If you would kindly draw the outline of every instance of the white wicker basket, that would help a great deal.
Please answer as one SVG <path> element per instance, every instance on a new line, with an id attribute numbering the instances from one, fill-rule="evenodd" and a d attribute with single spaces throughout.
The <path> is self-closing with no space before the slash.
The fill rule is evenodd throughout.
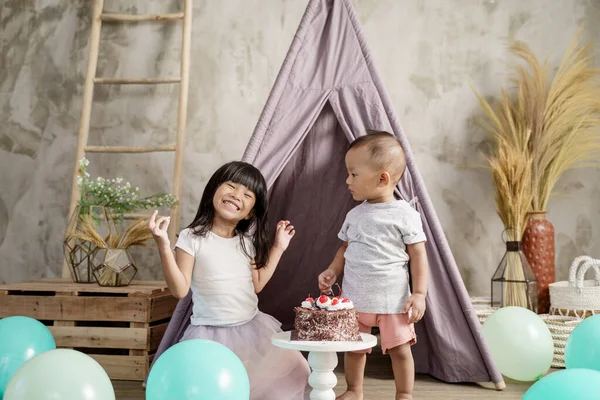
<path id="1" fill-rule="evenodd" d="M 496 311 L 499 307 L 491 307 L 491 299 L 486 297 L 472 297 L 471 300 L 473 307 L 478 318 L 480 323 L 483 324 L 491 314 Z"/>
<path id="2" fill-rule="evenodd" d="M 588 256 L 581 256 L 576 258 L 571 265 L 569 271 L 569 281 L 562 281 L 550 284 L 549 287 L 551 307 L 551 314 L 565 316 L 572 316 L 580 318 L 585 318 L 596 314 L 600 314 L 600 260 L 592 258 Z M 585 280 L 585 274 L 591 268 L 595 274 L 595 280 Z"/>
<path id="3" fill-rule="evenodd" d="M 554 357 L 551 366 L 554 368 L 565 368 L 564 356 L 566 343 L 568 338 L 572 331 L 582 320 L 576 317 L 544 314 L 539 315 L 544 320 L 550 331 L 553 339 L 554 347 Z M 489 298 L 471 298 L 473 307 L 478 318 L 482 325 L 492 313 L 498 309 L 497 307 L 491 307 L 491 303 Z"/>
<path id="4" fill-rule="evenodd" d="M 554 368 L 565 368 L 565 363 L 564 358 L 566 343 L 569 336 L 573 330 L 582 320 L 582 319 L 574 317 L 554 315 L 543 314 L 539 316 L 544 320 L 550 331 L 553 339 L 554 347 L 554 357 L 551 365 Z"/>

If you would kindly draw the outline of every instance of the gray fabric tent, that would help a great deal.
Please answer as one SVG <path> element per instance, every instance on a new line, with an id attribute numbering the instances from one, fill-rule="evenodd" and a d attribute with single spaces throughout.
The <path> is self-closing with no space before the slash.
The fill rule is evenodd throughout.
<path id="1" fill-rule="evenodd" d="M 482 335 L 481 328 L 414 159 L 409 145 L 374 67 L 350 0 L 311 0 L 301 22 L 268 100 L 242 159 L 257 166 L 265 176 L 270 190 L 270 214 L 273 221 L 284 218 L 292 221 L 298 232 L 272 280 L 260 295 L 260 309 L 281 320 L 284 329 L 291 329 L 294 315 L 293 308 L 309 293 L 318 294 L 317 276 L 330 262 L 339 246 L 337 233 L 348 210 L 356 205 L 347 191 L 345 177 L 344 155 L 350 141 L 371 129 L 386 130 L 394 133 L 402 143 L 407 157 L 407 171 L 397 189 L 397 196 L 413 203 L 423 218 L 431 274 L 426 315 L 417 326 L 418 342 L 413 348 L 417 372 L 426 373 L 447 382 L 494 382 L 498 388 L 504 387 L 503 379 L 496 367 Z M 191 315 L 190 295 L 180 301 L 155 358 L 181 338 Z"/>

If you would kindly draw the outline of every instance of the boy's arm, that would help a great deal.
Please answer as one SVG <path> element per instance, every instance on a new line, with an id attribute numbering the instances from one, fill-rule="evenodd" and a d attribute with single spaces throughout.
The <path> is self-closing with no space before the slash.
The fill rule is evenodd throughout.
<path id="1" fill-rule="evenodd" d="M 407 245 L 407 252 L 410 258 L 410 270 L 412 278 L 412 292 L 415 294 L 427 295 L 428 283 L 428 262 L 425 245 L 425 242 L 421 242 Z"/>
<path id="2" fill-rule="evenodd" d="M 408 313 L 409 319 L 409 323 L 416 323 L 423 317 L 426 307 L 426 303 L 425 299 L 427 294 L 428 284 L 428 263 L 425 245 L 425 241 L 407 245 L 407 252 L 410 258 L 410 266 L 412 278 L 412 294 L 405 304 L 403 312 Z"/>
<path id="3" fill-rule="evenodd" d="M 327 269 L 333 271 L 337 279 L 343 272 L 345 263 L 344 255 L 349 243 L 344 241 L 338 250 L 333 260 Z"/>
<path id="4" fill-rule="evenodd" d="M 329 293 L 331 290 L 332 285 L 336 282 L 337 278 L 343 273 L 345 262 L 344 255 L 349 242 L 344 241 L 338 250 L 333 260 L 327 269 L 321 273 L 318 277 L 319 288 L 322 292 Z"/>

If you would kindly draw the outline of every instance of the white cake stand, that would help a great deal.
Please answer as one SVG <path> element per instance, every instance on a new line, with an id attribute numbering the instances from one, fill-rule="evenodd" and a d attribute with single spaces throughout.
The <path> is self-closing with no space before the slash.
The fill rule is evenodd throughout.
<path id="1" fill-rule="evenodd" d="M 273 345 L 282 348 L 309 352 L 308 361 L 312 371 L 309 378 L 309 384 L 312 389 L 310 396 L 310 400 L 335 400 L 336 395 L 333 389 L 337 383 L 337 378 L 333 371 L 338 363 L 337 352 L 342 352 L 362 350 L 374 347 L 377 343 L 376 337 L 370 334 L 361 333 L 362 341 L 351 342 L 347 341 L 294 341 L 290 340 L 291 332 L 281 332 L 273 335 L 271 340 Z"/>

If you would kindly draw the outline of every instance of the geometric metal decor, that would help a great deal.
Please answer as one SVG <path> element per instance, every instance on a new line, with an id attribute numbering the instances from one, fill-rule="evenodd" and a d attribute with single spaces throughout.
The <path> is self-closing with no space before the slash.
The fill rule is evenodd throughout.
<path id="1" fill-rule="evenodd" d="M 104 252 L 99 252 L 107 248 L 106 242 L 109 236 L 117 233 L 117 229 L 110 213 L 105 207 L 99 206 L 77 206 L 71 216 L 64 236 L 63 245 L 63 249 L 66 261 L 69 267 L 73 281 L 80 283 L 92 283 L 96 282 L 93 272 L 104 260 Z"/>
<path id="2" fill-rule="evenodd" d="M 137 271 L 133 258 L 128 249 L 119 249 L 109 248 L 99 250 L 99 255 L 102 254 L 103 261 L 100 265 L 93 267 L 93 274 L 97 282 L 101 286 L 128 286 L 135 276 Z"/>

